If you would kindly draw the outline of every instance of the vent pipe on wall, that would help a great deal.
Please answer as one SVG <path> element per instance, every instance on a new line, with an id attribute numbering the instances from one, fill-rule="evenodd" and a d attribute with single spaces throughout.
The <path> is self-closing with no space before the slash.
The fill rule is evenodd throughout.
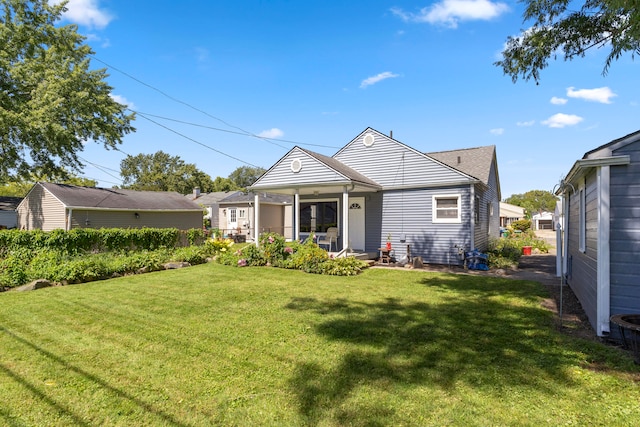
<path id="1" fill-rule="evenodd" d="M 391 130 L 389 135 L 391 139 L 392 138 L 393 140 L 393 131 Z"/>

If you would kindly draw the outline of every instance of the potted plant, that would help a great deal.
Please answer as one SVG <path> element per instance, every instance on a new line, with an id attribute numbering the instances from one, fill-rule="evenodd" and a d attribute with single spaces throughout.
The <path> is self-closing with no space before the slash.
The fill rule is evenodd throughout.
<path id="1" fill-rule="evenodd" d="M 391 250 L 391 240 L 392 236 L 390 232 L 387 236 L 386 248 L 387 250 Z"/>

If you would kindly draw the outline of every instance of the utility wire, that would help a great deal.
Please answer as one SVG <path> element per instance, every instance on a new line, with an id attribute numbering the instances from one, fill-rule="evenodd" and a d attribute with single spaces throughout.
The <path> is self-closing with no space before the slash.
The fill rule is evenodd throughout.
<path id="1" fill-rule="evenodd" d="M 123 181 L 121 177 L 117 176 L 114 175 L 107 171 L 113 171 L 118 173 L 120 172 L 113 169 L 105 167 L 89 161 L 79 156 L 77 157 L 82 161 L 87 163 L 95 167 L 95 168 L 108 175 L 115 179 L 119 180 L 121 182 Z"/>
<path id="2" fill-rule="evenodd" d="M 175 122 L 192 126 L 197 127 L 219 131 L 234 134 L 243 135 L 247 136 L 247 133 L 223 129 L 205 125 L 189 122 L 149 113 L 140 112 L 129 109 L 131 111 L 137 114 L 143 114 L 147 116 Z M 332 148 L 336 149 L 341 147 L 327 145 L 306 143 L 282 139 L 274 138 L 262 137 L 262 136 L 258 138 L 265 140 L 267 142 L 275 141 L 282 142 L 299 145 L 320 147 L 327 148 Z M 278 144 L 274 144 L 283 148 L 287 148 L 283 146 Z"/>
<path id="3" fill-rule="evenodd" d="M 194 139 L 185 135 L 158 122 L 153 120 L 142 113 L 138 113 L 140 117 L 141 117 L 175 134 L 193 142 L 217 153 L 232 159 L 249 166 L 256 167 L 257 169 L 257 166 L 245 161 L 214 148 Z"/>
<path id="4" fill-rule="evenodd" d="M 186 106 L 211 118 L 220 122 L 229 127 L 239 130 L 242 134 L 260 139 L 266 140 L 267 138 L 254 134 L 239 127 L 231 124 L 218 117 L 215 116 L 203 110 L 177 98 L 145 82 L 122 70 L 117 68 L 102 60 L 94 56 L 88 56 L 91 58 L 118 72 L 143 85 L 157 92 L 175 102 Z"/>

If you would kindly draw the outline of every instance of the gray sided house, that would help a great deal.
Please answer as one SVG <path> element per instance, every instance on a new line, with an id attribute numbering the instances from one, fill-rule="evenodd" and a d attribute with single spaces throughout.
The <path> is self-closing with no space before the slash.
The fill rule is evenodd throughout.
<path id="1" fill-rule="evenodd" d="M 618 337 L 618 329 L 610 325 L 609 316 L 617 314 L 640 313 L 640 262 L 638 256 L 640 252 L 640 130 L 588 152 L 572 166 L 557 194 L 563 196 L 563 206 L 561 211 L 564 215 L 563 271 L 568 283 L 578 298 L 595 331 L 600 336 Z"/>
<path id="2" fill-rule="evenodd" d="M 0 196 L 0 229 L 11 229 L 17 227 L 17 217 L 16 208 L 23 198 L 13 197 Z"/>
<path id="3" fill-rule="evenodd" d="M 338 249 L 376 254 L 389 238 L 397 259 L 404 257 L 409 249 L 411 256 L 421 256 L 425 262 L 441 264 L 458 263 L 457 248 L 486 250 L 490 236 L 499 237 L 499 211 L 500 189 L 495 146 L 429 153 L 423 153 L 371 128 L 367 128 L 330 158 L 295 146 L 255 182 L 251 189 L 255 192 L 266 191 L 294 196 L 293 229 L 295 239 L 303 239 L 311 233 L 323 235 L 329 227 L 338 227 Z"/>
<path id="4" fill-rule="evenodd" d="M 255 199 L 257 194 L 259 199 L 260 215 L 259 233 L 270 232 L 278 233 L 289 239 L 293 239 L 292 216 L 292 197 L 288 195 L 265 193 L 252 194 L 239 191 L 228 195 L 219 202 L 219 228 L 224 235 L 243 235 L 250 240 L 254 240 L 255 234 L 254 220 L 255 216 Z"/>
<path id="5" fill-rule="evenodd" d="M 174 192 L 160 192 L 97 188 L 39 182 L 34 185 L 27 195 L 18 206 L 18 226 L 22 229 L 40 229 L 47 231 L 58 229 L 69 230 L 75 228 L 176 228 L 184 230 L 194 228 L 202 228 L 202 208 L 197 204 Z"/>

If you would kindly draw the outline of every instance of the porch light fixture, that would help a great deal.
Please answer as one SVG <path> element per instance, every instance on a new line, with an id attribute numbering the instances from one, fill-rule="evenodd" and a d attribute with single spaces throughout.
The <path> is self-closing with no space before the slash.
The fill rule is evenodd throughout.
<path id="1" fill-rule="evenodd" d="M 136 219 L 139 219 L 140 216 L 139 213 L 135 212 L 137 213 L 134 213 L 134 215 Z"/>

